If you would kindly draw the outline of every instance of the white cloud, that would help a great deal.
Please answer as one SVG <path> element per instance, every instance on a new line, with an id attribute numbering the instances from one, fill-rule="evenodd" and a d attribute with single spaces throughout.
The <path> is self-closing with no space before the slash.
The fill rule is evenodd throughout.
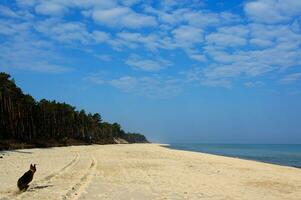
<path id="1" fill-rule="evenodd" d="M 149 6 L 145 6 L 144 11 L 145 13 L 157 16 L 158 20 L 162 23 L 160 24 L 165 24 L 172 25 L 172 26 L 180 23 L 183 22 L 183 13 L 187 11 L 187 9 L 178 9 L 171 11 L 169 11 L 157 9 L 153 7 Z"/>
<path id="2" fill-rule="evenodd" d="M 113 41 L 111 41 L 111 45 L 114 47 L 122 47 L 137 48 L 141 45 L 145 47 L 150 50 L 155 50 L 160 47 L 161 47 L 160 40 L 161 39 L 157 36 L 159 35 L 151 34 L 145 35 L 138 32 L 121 32 L 116 34 L 117 37 L 118 38 Z"/>
<path id="3" fill-rule="evenodd" d="M 246 77 L 251 78 L 256 77 L 272 70 L 268 65 L 261 65 L 257 66 L 256 63 L 233 63 L 235 64 L 223 65 L 214 64 L 208 67 L 204 68 L 193 68 L 193 69 L 181 72 L 182 75 L 184 75 L 187 82 L 196 82 L 202 85 L 207 86 L 220 87 L 231 88 L 234 79 L 235 81 L 237 78 Z"/>
<path id="4" fill-rule="evenodd" d="M 245 38 L 238 36 L 228 34 L 218 33 L 213 33 L 207 36 L 206 37 L 206 41 L 210 44 L 214 44 L 219 46 L 232 47 L 243 46 L 247 44 L 247 40 Z"/>
<path id="5" fill-rule="evenodd" d="M 242 75 L 251 76 L 257 76 L 267 72 L 271 70 L 271 68 L 267 65 L 262 65 L 264 64 L 259 65 L 256 63 L 247 63 L 243 62 L 241 63 L 236 63 L 228 65 L 213 65 L 210 67 L 205 69 L 204 72 L 205 77 L 212 79 L 228 78 L 237 77 Z"/>
<path id="6" fill-rule="evenodd" d="M 184 25 L 185 26 L 180 26 L 180 27 L 173 30 L 172 33 L 177 46 L 180 47 L 186 48 L 187 47 L 191 47 L 198 44 L 199 43 L 203 42 L 203 30 L 201 29 L 190 26 Z"/>
<path id="7" fill-rule="evenodd" d="M 0 46 L 1 55 L 0 56 L 0 66 L 7 69 L 11 69 L 11 68 L 20 70 L 31 71 L 56 74 L 59 73 L 63 73 L 71 71 L 73 69 L 64 64 L 63 59 L 53 51 L 51 45 L 46 41 L 40 41 L 35 38 L 28 36 L 20 35 L 11 40 L 7 41 Z"/>
<path id="8" fill-rule="evenodd" d="M 172 65 L 172 63 L 167 60 L 159 58 L 153 59 L 144 59 L 136 55 L 132 55 L 124 62 L 128 65 L 134 68 L 135 69 L 137 69 L 145 71 L 158 71 L 163 69 L 167 67 Z"/>
<path id="9" fill-rule="evenodd" d="M 219 14 L 215 13 L 211 13 L 197 12 L 187 11 L 189 12 L 184 13 L 182 17 L 183 17 L 183 19 L 187 21 L 187 23 L 193 26 L 198 27 L 212 26 L 217 25 L 221 23 L 221 20 Z"/>
<path id="10" fill-rule="evenodd" d="M 280 83 L 285 84 L 290 84 L 295 82 L 301 79 L 301 73 L 292 73 L 294 74 L 289 74 L 284 76 L 280 81 Z"/>
<path id="11" fill-rule="evenodd" d="M 301 45 L 301 35 L 296 33 L 287 25 L 269 25 L 251 24 L 244 27 L 239 31 L 239 28 L 230 35 L 229 29 L 223 28 L 218 29 L 218 34 L 224 35 L 224 34 L 233 36 L 240 35 L 238 36 L 246 39 L 249 38 L 249 44 L 252 44 L 246 49 L 242 48 L 231 50 L 222 48 L 225 40 L 219 40 L 216 38 L 208 36 L 212 41 L 212 43 L 208 43 L 204 48 L 205 55 L 211 58 L 215 61 L 215 64 L 205 68 L 204 75 L 207 79 L 214 80 L 222 80 L 227 79 L 230 81 L 240 77 L 246 76 L 251 77 L 261 76 L 269 72 L 285 71 L 287 68 L 292 67 L 300 66 L 301 62 L 299 58 L 301 55 L 300 43 Z M 229 38 L 225 44 L 229 45 L 228 43 L 230 40 Z M 245 40 L 240 44 L 246 44 Z M 214 45 L 218 42 L 219 46 Z"/>
<path id="12" fill-rule="evenodd" d="M 260 81 L 248 81 L 250 82 L 245 82 L 244 85 L 249 88 L 260 87 L 264 86 L 265 85 L 264 82 Z"/>
<path id="13" fill-rule="evenodd" d="M 117 8 L 108 9 L 100 10 L 102 9 L 96 10 L 94 10 L 92 14 L 93 18 L 96 22 L 103 23 L 110 26 L 114 26 L 117 25 L 122 17 L 128 14 L 129 10 L 128 8 L 124 7 L 115 7 Z"/>
<path id="14" fill-rule="evenodd" d="M 210 52 L 211 56 L 217 61 L 222 63 L 217 65 L 218 67 L 213 70 L 209 68 L 208 69 L 215 74 L 231 74 L 232 76 L 236 76 L 242 74 L 254 76 L 261 75 L 267 72 L 277 69 L 286 68 L 290 66 L 294 66 L 301 62 L 297 60 L 297 58 L 299 53 L 295 52 L 289 53 L 277 48 L 274 48 L 262 50 L 250 51 L 245 52 L 243 51 L 236 52 L 235 54 L 229 54 L 225 52 L 220 51 L 216 51 Z M 285 52 L 289 54 L 283 55 Z"/>
<path id="15" fill-rule="evenodd" d="M 271 40 L 267 40 L 258 38 L 253 38 L 249 41 L 251 45 L 254 45 L 258 47 L 264 47 L 262 48 L 270 47 L 274 44 Z"/>
<path id="16" fill-rule="evenodd" d="M 137 4 L 142 1 L 140 0 L 122 0 L 121 3 L 126 6 L 132 6 Z"/>
<path id="17" fill-rule="evenodd" d="M 198 49 L 202 44 L 204 40 L 204 32 L 202 29 L 198 28 L 188 25 L 182 25 L 172 30 L 172 37 L 166 36 L 161 39 L 158 41 L 159 45 L 158 46 L 163 49 L 173 50 L 174 49 L 180 49 L 184 50 L 188 57 L 194 60 L 201 62 L 203 62 L 207 60 L 205 55 L 200 51 Z"/>
<path id="18" fill-rule="evenodd" d="M 126 27 L 127 28 L 136 28 L 149 27 L 157 25 L 157 23 L 154 17 L 142 14 L 137 13 L 131 9 L 127 7 L 114 7 L 116 8 L 106 9 L 98 9 L 93 11 L 92 16 L 94 20 L 98 23 L 106 25 L 111 27 L 120 28 Z"/>
<path id="19" fill-rule="evenodd" d="M 16 0 L 18 6 L 22 8 L 34 8 L 40 6 L 41 4 L 48 3 L 46 4 L 50 6 L 50 9 L 56 8 L 53 10 L 57 10 L 56 7 L 58 5 L 65 7 L 67 9 L 75 8 L 80 9 L 102 8 L 110 8 L 115 7 L 119 4 L 117 0 L 109 0 L 111 1 L 103 0 L 76 0 L 78 1 L 70 0 L 48 0 L 47 2 L 44 0 Z"/>
<path id="20" fill-rule="evenodd" d="M 101 31 L 95 30 L 92 32 L 88 32 L 86 25 L 86 24 L 79 22 L 66 22 L 59 20 L 53 19 L 49 19 L 47 20 L 41 21 L 36 24 L 38 25 L 35 25 L 35 29 L 40 32 L 54 40 L 58 41 L 62 43 L 67 43 L 72 44 L 76 42 L 78 42 L 84 44 L 104 43 L 109 42 L 109 41 L 111 37 L 108 33 Z"/>
<path id="21" fill-rule="evenodd" d="M 258 1 L 253 1 L 246 4 L 244 8 L 246 13 L 252 20 L 260 22 L 272 23 L 279 22 L 283 21 L 288 19 L 287 16 L 282 15 L 277 8 L 276 3 L 276 1 L 272 0 L 260 0 Z"/>
<path id="22" fill-rule="evenodd" d="M 218 29 L 218 31 L 207 35 L 206 38 L 207 43 L 216 45 L 220 46 L 229 47 L 234 47 L 243 46 L 247 44 L 247 39 L 249 32 L 249 31 L 248 27 L 242 26 L 232 26 L 228 27 L 223 27 Z"/>
<path id="23" fill-rule="evenodd" d="M 21 66 L 20 64 L 15 66 L 23 70 L 35 71 L 36 72 L 56 74 L 64 73 L 72 71 L 73 69 L 67 66 L 65 66 L 58 64 L 52 64 L 48 62 L 40 61 L 42 62 L 36 62 L 28 63 L 25 65 Z"/>
<path id="24" fill-rule="evenodd" d="M 104 78 L 107 74 L 107 72 L 105 71 L 97 71 L 99 72 L 90 73 L 85 77 L 82 79 L 88 81 L 92 83 L 102 85 L 102 84 L 106 84 L 107 79 L 106 81 Z"/>
<path id="25" fill-rule="evenodd" d="M 17 4 L 21 7 L 27 7 L 32 8 L 39 14 L 54 16 L 63 16 L 67 14 L 69 10 L 79 9 L 84 17 L 91 17 L 98 23 L 108 26 L 118 28 L 139 28 L 158 25 L 157 24 L 156 20 L 153 16 L 149 16 L 141 13 L 138 13 L 129 7 L 134 5 L 139 2 L 135 0 L 120 1 L 114 0 L 107 1 L 103 0 L 94 1 L 96 0 L 76 0 L 78 1 L 68 0 L 59 1 L 57 0 L 51 0 L 47 1 L 39 0 L 32 1 L 28 0 L 26 1 L 17 1 Z"/>
<path id="26" fill-rule="evenodd" d="M 124 91 L 129 92 L 133 91 L 134 90 L 139 86 L 139 82 L 137 78 L 129 76 L 124 76 L 117 79 L 110 80 L 109 83 L 113 86 Z"/>
<path id="27" fill-rule="evenodd" d="M 121 19 L 121 23 L 120 25 L 125 27 L 132 28 L 150 27 L 153 27 L 157 25 L 156 19 L 152 16 L 142 15 L 144 14 L 140 14 L 133 12 L 131 12 L 129 13 Z"/>
<path id="28" fill-rule="evenodd" d="M 90 34 L 87 32 L 85 24 L 78 22 L 63 22 L 56 20 L 55 20 L 49 19 L 51 20 L 47 20 L 39 22 L 35 28 L 40 32 L 48 36 L 54 40 L 60 41 L 61 42 L 68 43 L 75 42 L 88 43 L 90 39 Z"/>
<path id="29" fill-rule="evenodd" d="M 135 76 L 124 75 L 117 78 L 108 78 L 107 73 L 103 72 L 99 72 L 94 74 L 90 74 L 84 79 L 96 84 L 103 85 L 108 85 L 127 93 L 138 95 L 151 98 L 168 98 L 177 95 L 182 91 L 181 86 L 180 80 L 172 77 L 164 77 L 156 75 L 139 77 Z"/>
<path id="30" fill-rule="evenodd" d="M 101 31 L 93 31 L 92 36 L 95 42 L 96 41 L 98 43 L 103 42 L 107 42 L 111 38 L 109 34 L 105 32 Z"/>
<path id="31" fill-rule="evenodd" d="M 35 7 L 35 9 L 36 13 L 46 15 L 63 15 L 68 9 L 67 7 L 58 3 L 56 3 L 49 1 L 48 2 L 44 1 Z"/>
<path id="32" fill-rule="evenodd" d="M 218 87 L 231 88 L 232 86 L 232 85 L 231 81 L 227 80 L 222 80 L 224 79 L 219 80 L 209 79 L 205 79 L 201 81 L 201 84 L 205 86 L 214 87 Z"/>
<path id="33" fill-rule="evenodd" d="M 298 20 L 297 18 L 296 21 L 295 19 L 291 26 L 292 31 L 299 33 L 298 32 L 300 33 L 301 31 L 301 19 Z"/>
<path id="34" fill-rule="evenodd" d="M 227 77 L 216 76 L 212 76 L 208 75 L 208 71 L 205 70 L 207 69 L 204 69 L 197 67 L 192 68 L 192 69 L 180 72 L 181 75 L 184 75 L 184 78 L 185 82 L 190 83 L 194 83 L 194 82 L 200 85 L 211 87 L 219 87 L 230 88 L 232 87 L 232 83 L 231 80 L 227 79 Z"/>
<path id="35" fill-rule="evenodd" d="M 28 31 L 29 30 L 31 26 L 30 24 L 25 22 L 21 23 L 15 23 L 14 21 L 8 20 L 1 20 L 0 18 L 0 35 L 11 36 L 19 35 L 23 33 Z"/>
<path id="36" fill-rule="evenodd" d="M 192 59 L 200 62 L 204 62 L 208 60 L 207 59 L 205 55 L 196 53 L 191 53 L 189 54 L 188 52 L 188 56 Z"/>
<path id="37" fill-rule="evenodd" d="M 18 14 L 9 8 L 4 6 L 0 5 L 0 16 L 2 16 L 14 18 L 18 18 L 19 16 Z"/>
<path id="38" fill-rule="evenodd" d="M 276 69 L 282 71 L 290 67 L 300 66 L 301 63 L 299 58 L 301 55 L 301 51 L 295 48 L 295 45 L 288 43 L 280 43 L 274 47 L 269 48 L 260 50 L 254 50 L 244 51 L 240 50 L 235 52 L 231 54 L 227 52 L 221 50 L 208 48 L 206 51 L 217 63 L 210 67 L 205 68 L 204 72 L 204 76 L 209 79 L 212 80 L 212 79 L 217 80 L 232 79 L 245 76 L 252 77 L 260 76 L 268 72 L 272 72 L 277 73 Z"/>
<path id="39" fill-rule="evenodd" d="M 14 69 L 31 71 L 47 73 L 64 73 L 72 70 L 64 60 L 54 49 L 53 44 L 49 41 L 42 39 L 32 32 L 33 23 L 27 22 L 28 18 L 21 18 L 17 20 L 11 19 L 4 20 L 0 20 L 0 35 L 1 39 L 0 52 L 0 67 L 7 69 Z"/>
<path id="40" fill-rule="evenodd" d="M 23 8 L 26 7 L 30 7 L 36 5 L 37 1 L 38 0 L 16 0 L 17 5 Z"/>
<path id="41" fill-rule="evenodd" d="M 202 69 L 198 67 L 194 67 L 194 68 L 187 70 L 179 72 L 180 75 L 184 76 L 185 83 L 186 82 L 196 82 L 194 81 L 199 82 L 203 77 L 203 71 Z"/>
<path id="42" fill-rule="evenodd" d="M 206 9 L 204 2 L 168 0 L 155 4 L 139 0 L 114 0 L 110 1 L 102 0 L 48 0 L 17 0 L 16 4 L 10 7 L 0 5 L 0 32 L 2 51 L 0 56 L 1 62 L 8 66 L 23 69 L 21 65 L 23 60 L 30 59 L 28 70 L 52 71 L 62 72 L 69 70 L 61 59 L 50 60 L 49 57 L 58 56 L 55 52 L 58 46 L 62 45 L 66 48 L 73 48 L 80 49 L 106 62 L 112 61 L 112 57 L 105 54 L 99 54 L 100 47 L 110 47 L 122 54 L 132 55 L 124 63 L 134 69 L 131 76 L 123 75 L 114 79 L 98 81 L 121 89 L 127 82 L 134 87 L 130 91 L 147 90 L 137 85 L 151 83 L 155 80 L 165 85 L 168 78 L 160 76 L 140 77 L 132 75 L 146 73 L 141 71 L 161 72 L 161 70 L 171 65 L 163 56 L 172 56 L 179 55 L 182 51 L 187 55 L 188 59 L 200 62 L 187 62 L 187 65 L 199 65 L 203 67 L 195 74 L 191 73 L 189 80 L 208 86 L 216 86 L 229 87 L 238 79 L 247 77 L 248 82 L 240 81 L 247 87 L 258 86 L 256 77 L 271 73 L 280 73 L 285 74 L 288 68 L 295 68 L 301 65 L 301 36 L 300 32 L 301 0 L 253 0 L 245 2 L 243 6 L 246 16 L 241 16 L 229 11 L 216 12 Z M 297 77 L 283 77 L 282 83 L 289 82 Z M 176 74 L 180 67 L 173 67 L 169 70 Z M 31 57 L 26 51 L 32 51 L 37 57 Z M 134 56 L 142 51 L 146 57 Z M 160 55 L 160 58 L 151 58 L 150 55 Z M 33 43 L 30 45 L 25 39 Z M 79 13 L 78 18 L 73 16 Z"/>
<path id="43" fill-rule="evenodd" d="M 218 32 L 220 33 L 233 35 L 238 36 L 247 37 L 250 31 L 248 27 L 248 26 L 241 25 L 237 25 L 235 26 L 227 26 L 219 28 L 218 27 Z"/>
<path id="44" fill-rule="evenodd" d="M 95 55 L 96 57 L 103 61 L 108 62 L 112 61 L 112 56 L 108 54 L 103 54 L 99 55 Z"/>
<path id="45" fill-rule="evenodd" d="M 111 85 L 126 92 L 153 98 L 162 98 L 171 97 L 177 95 L 181 92 L 181 88 L 178 84 L 178 80 L 176 79 L 166 77 L 164 78 L 158 76 L 140 77 L 124 76 L 117 79 L 112 80 L 108 83 Z"/>
<path id="46" fill-rule="evenodd" d="M 257 22 L 261 22 L 270 24 L 282 22 L 290 20 L 293 16 L 296 16 L 301 14 L 301 1 L 299 0 L 287 0 L 283 1 L 273 0 L 255 0 L 257 1 L 252 1 L 245 4 L 244 9 L 247 15 L 253 20 Z"/>

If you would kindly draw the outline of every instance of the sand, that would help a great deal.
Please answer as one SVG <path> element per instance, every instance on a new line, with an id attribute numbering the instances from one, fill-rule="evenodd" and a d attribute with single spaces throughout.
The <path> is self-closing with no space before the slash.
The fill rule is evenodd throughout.
<path id="1" fill-rule="evenodd" d="M 241 200 L 245 199 L 254 200 L 259 199 L 272 200 L 276 199 L 295 200 L 301 200 L 301 169 L 281 166 L 239 159 L 200 153 L 182 151 L 169 149 L 155 144 L 124 144 L 120 145 L 104 145 L 78 146 L 42 149 L 31 149 L 1 152 L 5 154 L 0 159 L 0 199 L 51 199 L 55 200 L 62 199 L 137 199 L 141 200 L 148 199 L 180 199 Z M 16 184 L 17 180 L 29 167 L 30 163 L 37 163 L 37 171 L 27 192 L 19 193 Z"/>

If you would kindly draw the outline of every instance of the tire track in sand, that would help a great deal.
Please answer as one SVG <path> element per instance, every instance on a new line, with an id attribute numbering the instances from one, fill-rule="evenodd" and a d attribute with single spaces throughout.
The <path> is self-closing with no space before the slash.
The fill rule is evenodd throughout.
<path id="1" fill-rule="evenodd" d="M 85 189 L 90 183 L 95 173 L 97 167 L 97 163 L 96 159 L 92 156 L 90 156 L 91 160 L 91 163 L 89 167 L 86 171 L 86 172 L 74 186 L 64 195 L 62 197 L 63 200 L 78 200 L 85 190 Z"/>
<path id="2" fill-rule="evenodd" d="M 43 179 L 41 180 L 44 181 L 50 181 L 54 178 L 58 176 L 59 176 L 65 172 L 69 170 L 69 168 L 73 167 L 78 162 L 80 158 L 80 154 L 78 152 L 75 157 L 75 158 L 62 168 L 56 172 L 53 173 L 47 176 Z"/>

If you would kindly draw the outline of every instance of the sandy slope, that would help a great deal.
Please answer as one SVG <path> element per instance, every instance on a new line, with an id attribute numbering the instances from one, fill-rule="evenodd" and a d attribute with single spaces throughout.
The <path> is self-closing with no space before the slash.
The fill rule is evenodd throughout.
<path id="1" fill-rule="evenodd" d="M 199 153 L 188 152 L 168 149 L 154 144 L 139 144 L 129 145 L 123 145 L 85 146 L 22 150 L 5 152 L 4 158 L 0 159 L 0 199 L 115 199 L 212 199 L 216 200 L 227 199 L 248 199 L 252 200 L 261 199 L 290 199 L 301 200 L 301 170 L 256 162 Z M 19 193 L 16 186 L 16 180 L 28 169 L 30 162 L 38 164 L 34 180 L 27 192 Z"/>

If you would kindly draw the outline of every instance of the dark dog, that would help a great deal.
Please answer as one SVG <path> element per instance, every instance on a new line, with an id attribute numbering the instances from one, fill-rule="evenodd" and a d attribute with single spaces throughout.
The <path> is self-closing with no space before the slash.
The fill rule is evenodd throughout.
<path id="1" fill-rule="evenodd" d="M 20 177 L 17 183 L 17 185 L 20 191 L 24 190 L 28 190 L 26 189 L 30 186 L 28 184 L 32 181 L 34 174 L 36 171 L 36 167 L 35 163 L 33 166 L 32 163 L 30 166 L 30 170 L 25 173 L 24 174 L 21 178 Z"/>

